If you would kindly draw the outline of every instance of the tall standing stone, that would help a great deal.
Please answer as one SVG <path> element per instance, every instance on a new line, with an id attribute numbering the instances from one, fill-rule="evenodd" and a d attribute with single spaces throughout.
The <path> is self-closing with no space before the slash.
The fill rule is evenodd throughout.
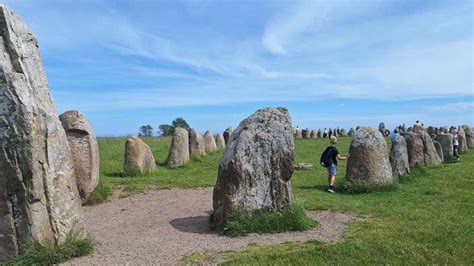
<path id="1" fill-rule="evenodd" d="M 343 137 L 347 137 L 347 135 L 344 128 L 343 128 L 341 129 L 340 130 L 340 136 Z"/>
<path id="2" fill-rule="evenodd" d="M 410 176 L 410 169 L 408 157 L 407 146 L 405 139 L 399 135 L 397 135 L 394 142 L 393 141 L 390 153 L 390 160 L 392 171 L 394 177 L 406 176 Z"/>
<path id="3" fill-rule="evenodd" d="M 348 135 L 349 137 L 353 137 L 354 133 L 355 132 L 353 128 L 350 128 L 349 132 L 348 130 Z"/>
<path id="4" fill-rule="evenodd" d="M 97 141 L 92 127 L 87 118 L 80 111 L 67 111 L 59 117 L 65 130 L 70 148 L 72 153 L 74 165 L 77 187 L 83 204 L 86 202 L 92 192 L 98 184 L 100 175 L 99 169 L 100 165 L 99 150 Z"/>
<path id="5" fill-rule="evenodd" d="M 39 53 L 37 40 L 21 19 L 7 7 L 0 4 L 0 144 L 0 261 L 5 261 L 16 256 L 24 243 L 35 241 L 43 245 L 61 242 L 78 221 L 78 210 L 80 206 L 80 198 L 77 190 L 73 160 L 65 132 L 58 117 L 48 88 L 48 84 Z"/>
<path id="6" fill-rule="evenodd" d="M 205 149 L 206 154 L 209 154 L 217 150 L 217 146 L 214 138 L 211 132 L 210 131 L 206 131 L 204 135 L 204 139 Z"/>
<path id="7" fill-rule="evenodd" d="M 154 172 L 157 168 L 154 156 L 149 146 L 138 137 L 127 138 L 125 145 L 125 155 L 124 170 L 126 174 L 132 176 L 136 175 L 140 175 Z"/>
<path id="8" fill-rule="evenodd" d="M 295 130 L 294 137 L 298 139 L 304 138 L 303 137 L 302 132 L 299 130 Z"/>
<path id="9" fill-rule="evenodd" d="M 438 154 L 431 138 L 429 134 L 425 131 L 421 131 L 421 135 L 423 142 L 423 146 L 424 164 L 427 166 L 433 166 L 438 165 L 442 163 L 442 161 L 438 155 Z"/>
<path id="10" fill-rule="evenodd" d="M 473 133 L 471 128 L 467 125 L 463 125 L 462 128 L 464 129 L 466 137 L 467 146 L 470 148 L 474 148 L 473 137 Z"/>
<path id="11" fill-rule="evenodd" d="M 200 155 L 204 155 L 206 154 L 205 147 L 204 139 L 202 135 L 198 133 L 195 129 L 191 129 L 189 135 L 189 151 L 190 155 L 195 155 L 193 154 Z"/>
<path id="12" fill-rule="evenodd" d="M 458 127 L 458 131 L 459 149 L 460 153 L 464 153 L 468 151 L 467 141 L 465 132 L 463 128 L 462 127 Z"/>
<path id="13" fill-rule="evenodd" d="M 292 195 L 290 180 L 294 170 L 294 143 L 291 119 L 286 108 L 268 108 L 259 110 L 241 122 L 233 134 L 231 144 L 227 146 L 219 166 L 217 182 L 214 188 L 213 198 L 214 222 L 218 225 L 224 224 L 227 218 L 234 215 L 247 214 L 258 211 L 274 212 L 287 210 L 291 207 Z"/>
<path id="14" fill-rule="evenodd" d="M 225 140 L 222 133 L 220 133 L 216 135 L 216 145 L 218 150 L 222 150 L 225 149 Z"/>
<path id="15" fill-rule="evenodd" d="M 355 185 L 371 187 L 383 187 L 393 184 L 393 177 L 386 143 L 383 136 L 380 132 L 368 127 L 360 127 L 354 134 L 349 151 L 350 156 L 348 159 L 346 173 L 346 179 L 349 185 Z"/>
<path id="16" fill-rule="evenodd" d="M 169 168 L 175 168 L 184 166 L 189 160 L 189 139 L 188 130 L 181 128 L 175 128 L 170 149 L 169 151 L 168 158 L 166 163 Z"/>
<path id="17" fill-rule="evenodd" d="M 448 134 L 442 133 L 437 135 L 436 139 L 440 144 L 442 148 L 443 154 L 443 158 L 446 160 L 451 157 L 453 156 L 453 139 L 452 134 Z"/>
<path id="18" fill-rule="evenodd" d="M 230 138 L 232 134 L 232 128 L 228 127 L 230 128 L 228 128 L 223 132 L 223 136 L 225 141 L 225 145 L 227 145 Z"/>
<path id="19" fill-rule="evenodd" d="M 406 132 L 402 134 L 406 141 L 409 161 L 410 167 L 413 167 L 417 165 L 424 165 L 424 149 L 423 140 L 420 134 L 412 132 Z"/>
<path id="20" fill-rule="evenodd" d="M 433 144 L 439 157 L 442 163 L 444 160 L 444 156 L 441 144 L 437 141 L 433 141 Z"/>
<path id="21" fill-rule="evenodd" d="M 310 131 L 309 129 L 306 129 L 302 130 L 302 135 L 303 139 L 309 139 L 310 137 Z"/>

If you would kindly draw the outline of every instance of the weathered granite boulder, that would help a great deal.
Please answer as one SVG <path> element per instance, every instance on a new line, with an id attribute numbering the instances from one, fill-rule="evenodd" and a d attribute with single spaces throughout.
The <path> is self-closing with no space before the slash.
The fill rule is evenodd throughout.
<path id="1" fill-rule="evenodd" d="M 190 155 L 194 155 L 195 154 L 200 155 L 204 155 L 206 154 L 205 147 L 204 139 L 202 135 L 197 132 L 196 131 L 195 129 L 191 129 L 189 135 L 189 151 Z"/>
<path id="2" fill-rule="evenodd" d="M 352 137 L 353 136 L 355 131 L 354 130 L 353 128 L 349 128 L 351 129 L 349 130 L 347 135 L 350 137 Z"/>
<path id="3" fill-rule="evenodd" d="M 189 160 L 189 135 L 187 130 L 183 128 L 175 128 L 170 149 L 169 151 L 168 158 L 166 163 L 168 168 L 175 168 L 184 166 Z"/>
<path id="4" fill-rule="evenodd" d="M 460 153 L 464 153 L 468 151 L 467 140 L 465 132 L 463 128 L 462 127 L 458 127 L 458 133 L 459 147 L 459 151 Z"/>
<path id="5" fill-rule="evenodd" d="M 100 175 L 99 169 L 100 165 L 99 150 L 97 141 L 92 127 L 87 118 L 80 111 L 67 111 L 59 117 L 65 130 L 70 148 L 72 153 L 77 186 L 82 203 L 86 202 L 92 192 L 98 184 Z"/>
<path id="6" fill-rule="evenodd" d="M 410 175 L 410 169 L 407 149 L 407 145 L 405 139 L 401 136 L 398 135 L 392 143 L 390 154 L 390 160 L 392 171 L 394 177 L 401 177 Z"/>
<path id="7" fill-rule="evenodd" d="M 291 207 L 293 197 L 290 182 L 294 169 L 294 143 L 291 119 L 286 108 L 266 108 L 256 112 L 241 122 L 237 129 L 233 133 L 231 143 L 227 146 L 219 166 L 217 182 L 215 186 L 213 195 L 214 221 L 217 226 L 225 223 L 227 217 L 242 214 L 247 214 L 257 211 L 276 212 L 286 210 Z"/>
<path id="8" fill-rule="evenodd" d="M 124 170 L 126 174 L 130 176 L 139 175 L 150 173 L 154 172 L 157 168 L 154 156 L 149 146 L 138 137 L 127 138 L 125 145 L 125 155 Z"/>
<path id="9" fill-rule="evenodd" d="M 440 143 L 443 153 L 443 157 L 446 161 L 446 159 L 452 157 L 454 152 L 453 151 L 453 138 L 452 134 L 448 134 L 442 133 L 437 135 L 436 140 Z"/>
<path id="10" fill-rule="evenodd" d="M 14 258 L 27 242 L 37 242 L 44 245 L 62 242 L 67 234 L 79 221 L 78 212 L 80 205 L 80 198 L 77 190 L 73 159 L 64 130 L 58 117 L 48 88 L 48 84 L 39 53 L 37 39 L 19 17 L 7 7 L 0 4 L 0 155 L 0 262 Z"/>
<path id="11" fill-rule="evenodd" d="M 218 150 L 226 149 L 225 148 L 225 140 L 222 133 L 220 133 L 216 135 L 216 145 Z"/>
<path id="12" fill-rule="evenodd" d="M 424 165 L 424 149 L 423 140 L 420 134 L 412 132 L 406 132 L 401 135 L 405 138 L 407 144 L 407 148 L 410 167 L 413 167 L 417 165 Z"/>
<path id="13" fill-rule="evenodd" d="M 303 163 L 299 163 L 295 165 L 294 169 L 297 170 L 308 170 L 313 168 L 313 165 L 309 163 L 301 162 Z"/>
<path id="14" fill-rule="evenodd" d="M 210 131 L 206 131 L 204 135 L 204 139 L 205 149 L 206 154 L 209 154 L 216 151 L 217 150 L 217 146 L 214 138 L 211 132 Z"/>
<path id="15" fill-rule="evenodd" d="M 419 132 L 423 131 L 423 127 L 422 126 L 418 124 L 414 124 L 413 127 L 413 129 L 412 129 L 414 133 L 421 133 Z"/>
<path id="16" fill-rule="evenodd" d="M 463 125 L 462 127 L 464 130 L 466 137 L 467 146 L 470 148 L 474 148 L 473 137 L 473 133 L 471 128 L 467 125 Z"/>
<path id="17" fill-rule="evenodd" d="M 433 144 L 439 157 L 442 163 L 444 160 L 444 156 L 441 144 L 437 141 L 433 141 Z"/>
<path id="18" fill-rule="evenodd" d="M 421 135 L 423 142 L 423 146 L 424 146 L 423 150 L 424 158 L 424 164 L 427 166 L 433 166 L 438 165 L 442 163 L 442 161 L 438 155 L 438 154 L 431 138 L 429 134 L 425 131 L 421 131 Z"/>
<path id="19" fill-rule="evenodd" d="M 435 128 L 433 126 L 429 126 L 427 129 L 427 133 L 431 136 L 435 134 Z"/>
<path id="20" fill-rule="evenodd" d="M 295 130 L 294 137 L 299 139 L 303 138 L 302 132 L 299 130 Z"/>
<path id="21" fill-rule="evenodd" d="M 340 130 L 340 136 L 343 137 L 347 137 L 347 135 L 344 128 L 343 128 L 341 129 Z"/>
<path id="22" fill-rule="evenodd" d="M 303 129 L 302 131 L 302 135 L 303 139 L 309 139 L 310 137 L 310 130 L 306 129 Z"/>
<path id="23" fill-rule="evenodd" d="M 228 128 L 223 132 L 223 136 L 225 141 L 226 146 L 227 145 L 230 138 L 232 134 L 232 128 L 228 127 L 230 128 Z"/>
<path id="24" fill-rule="evenodd" d="M 392 169 L 390 164 L 387 146 L 383 136 L 380 132 L 368 127 L 360 127 L 354 134 L 349 151 L 350 156 L 348 159 L 346 173 L 346 180 L 348 184 L 361 185 L 371 187 L 381 187 L 391 185 L 393 181 Z"/>
<path id="25" fill-rule="evenodd" d="M 449 127 L 447 126 L 442 126 L 444 127 L 440 127 L 440 133 L 445 133 L 445 134 L 449 133 Z"/>

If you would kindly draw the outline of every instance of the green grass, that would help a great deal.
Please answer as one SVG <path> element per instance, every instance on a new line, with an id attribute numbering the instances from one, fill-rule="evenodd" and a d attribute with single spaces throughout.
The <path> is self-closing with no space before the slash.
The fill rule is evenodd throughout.
<path id="1" fill-rule="evenodd" d="M 62 243 L 55 245 L 43 246 L 37 243 L 33 243 L 27 244 L 24 250 L 20 255 L 4 264 L 6 265 L 53 265 L 61 263 L 73 258 L 88 255 L 93 252 L 93 245 L 92 241 L 88 235 L 84 235 L 83 231 L 71 231 Z"/>
<path id="2" fill-rule="evenodd" d="M 371 215 L 369 220 L 355 220 L 350 223 L 345 233 L 343 242 L 332 244 L 315 242 L 301 243 L 287 243 L 275 246 L 250 246 L 237 252 L 193 255 L 194 261 L 213 261 L 218 258 L 231 264 L 438 264 L 474 265 L 474 250 L 473 246 L 474 222 L 474 149 L 461 156 L 461 163 L 447 164 L 430 168 L 414 168 L 411 176 L 400 180 L 395 189 L 370 193 L 351 194 L 343 190 L 346 161 L 339 161 L 337 168 L 336 194 L 327 194 L 327 170 L 319 165 L 319 158 L 324 149 L 328 145 L 327 140 L 316 139 L 298 139 L 295 143 L 295 161 L 311 163 L 315 167 L 307 171 L 295 171 L 292 180 L 293 193 L 297 201 L 303 202 L 303 207 L 308 210 L 328 210 Z M 183 188 L 210 187 L 215 184 L 218 165 L 222 152 L 206 156 L 193 158 L 184 168 L 168 169 L 164 166 L 170 144 L 170 138 L 153 138 L 145 140 L 152 148 L 159 166 L 156 175 L 141 177 L 130 177 L 124 176 L 122 167 L 124 156 L 125 139 L 99 139 L 101 158 L 101 179 L 111 187 L 122 186 L 124 190 L 131 193 L 145 191 L 151 188 Z M 347 154 L 351 138 L 340 138 L 338 148 L 342 155 Z"/>
<path id="3" fill-rule="evenodd" d="M 317 223 L 306 215 L 304 208 L 298 204 L 293 204 L 292 208 L 286 211 L 279 213 L 255 213 L 247 215 L 242 215 L 231 217 L 227 220 L 226 224 L 217 228 L 216 229 L 219 234 L 232 237 L 243 236 L 253 233 L 263 234 L 274 233 L 289 231 L 302 231 L 311 229 L 315 227 Z"/>

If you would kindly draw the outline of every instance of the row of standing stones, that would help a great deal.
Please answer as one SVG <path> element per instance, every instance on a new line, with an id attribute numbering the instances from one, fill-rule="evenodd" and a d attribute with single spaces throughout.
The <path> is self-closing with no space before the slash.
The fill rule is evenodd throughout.
<path id="1" fill-rule="evenodd" d="M 168 168 L 176 168 L 185 166 L 192 155 L 206 155 L 225 148 L 229 140 L 232 133 L 232 129 L 228 128 L 222 133 L 213 136 L 210 131 L 205 131 L 204 137 L 193 129 L 188 130 L 181 128 L 176 128 L 174 132 L 166 163 Z M 124 170 L 129 175 L 141 175 L 154 172 L 157 168 L 154 156 L 149 146 L 144 141 L 137 137 L 128 138 L 125 144 L 125 157 Z"/>
<path id="2" fill-rule="evenodd" d="M 301 130 L 298 129 L 294 131 L 294 137 L 300 139 L 309 139 L 324 138 L 324 132 L 320 129 L 316 131 L 316 130 L 305 129 Z M 354 130 L 352 127 L 347 134 L 345 130 L 346 129 L 342 128 L 338 131 L 336 129 L 332 130 L 331 134 L 337 137 L 342 137 L 353 136 Z"/>
<path id="3" fill-rule="evenodd" d="M 62 242 L 70 231 L 81 227 L 78 211 L 82 202 L 85 202 L 97 184 L 99 177 L 99 156 L 97 142 L 90 124 L 82 114 L 76 111 L 69 111 L 58 117 L 54 104 L 51 98 L 39 52 L 37 40 L 21 19 L 7 7 L 0 5 L 0 140 L 1 144 L 0 155 L 0 261 L 6 261 L 16 256 L 26 243 L 35 242 L 46 245 Z"/>

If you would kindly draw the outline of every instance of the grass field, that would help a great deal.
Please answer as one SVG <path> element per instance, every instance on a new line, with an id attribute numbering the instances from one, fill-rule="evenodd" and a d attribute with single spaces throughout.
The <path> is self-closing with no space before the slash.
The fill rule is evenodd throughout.
<path id="1" fill-rule="evenodd" d="M 326 140 L 314 139 L 304 140 L 296 140 L 295 157 L 296 162 L 307 162 L 315 165 L 314 169 L 306 171 L 296 171 L 291 182 L 296 199 L 308 210 L 319 210 L 324 209 L 370 215 L 372 218 L 367 221 L 352 221 L 344 236 L 344 241 L 336 244 L 329 244 L 316 242 L 300 243 L 290 243 L 274 246 L 250 246 L 242 250 L 218 255 L 212 253 L 206 254 L 196 254 L 187 258 L 187 262 L 197 262 L 218 256 L 220 260 L 228 263 L 271 264 L 387 264 L 426 263 L 474 265 L 474 150 L 462 155 L 460 164 L 446 164 L 438 167 L 413 169 L 411 177 L 400 182 L 395 190 L 368 194 L 351 194 L 343 192 L 342 185 L 346 164 L 343 160 L 338 166 L 338 176 L 335 195 L 326 192 L 326 170 L 318 165 L 320 155 L 327 145 Z M 170 143 L 170 138 L 149 138 L 144 141 L 151 146 L 159 165 L 158 172 L 154 176 L 126 177 L 123 173 L 123 164 L 125 139 L 117 138 L 99 139 L 101 158 L 101 175 L 103 188 L 121 186 L 126 193 L 141 192 L 151 188 L 170 188 L 174 187 L 189 188 L 213 186 L 216 179 L 218 163 L 222 152 L 203 157 L 195 158 L 184 168 L 170 170 L 164 166 Z M 341 138 L 338 147 L 342 154 L 346 154 L 349 148 L 350 138 Z"/>

